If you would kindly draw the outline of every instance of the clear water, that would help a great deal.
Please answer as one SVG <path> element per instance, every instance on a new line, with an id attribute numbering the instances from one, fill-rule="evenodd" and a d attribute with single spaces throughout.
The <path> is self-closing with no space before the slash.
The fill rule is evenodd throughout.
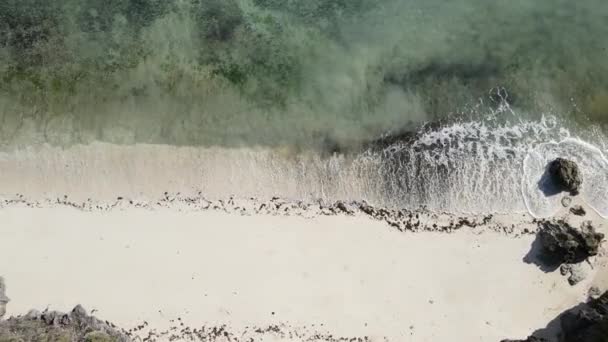
<path id="1" fill-rule="evenodd" d="M 274 194 L 302 198 L 368 199 L 387 205 L 458 211 L 519 211 L 529 209 L 522 193 L 524 162 L 530 153 L 568 138 L 578 139 L 605 156 L 608 150 L 608 4 L 601 0 L 536 2 L 520 0 L 497 2 L 474 0 L 448 2 L 441 0 L 102 0 L 5 0 L 0 3 L 0 145 L 7 165 L 29 147 L 47 145 L 63 148 L 102 142 L 125 145 L 156 144 L 204 149 L 255 149 L 248 155 L 225 153 L 223 165 L 247 165 L 260 174 L 274 173 L 274 177 L 259 177 L 260 187 L 269 186 Z M 206 160 L 202 152 L 199 173 L 210 175 L 191 187 L 210 187 L 222 177 L 216 157 Z M 414 138 L 368 149 L 369 143 L 385 134 L 417 133 Z M 245 177 L 225 194 L 250 195 Z M 281 168 L 268 167 L 268 154 Z M 40 170 L 51 167 L 41 162 Z"/>

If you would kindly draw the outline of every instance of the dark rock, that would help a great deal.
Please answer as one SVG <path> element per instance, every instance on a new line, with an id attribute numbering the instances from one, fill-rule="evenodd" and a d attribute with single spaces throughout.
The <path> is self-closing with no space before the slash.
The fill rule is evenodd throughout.
<path id="1" fill-rule="evenodd" d="M 83 341 L 126 342 L 130 340 L 123 332 L 118 330 L 111 324 L 100 320 L 92 316 L 87 315 L 86 310 L 79 305 L 73 309 L 71 313 L 67 314 L 55 311 L 48 311 L 41 313 L 34 310 L 30 311 L 27 315 L 18 317 L 13 317 L 5 321 L 0 322 L 0 341 Z"/>
<path id="2" fill-rule="evenodd" d="M 377 213 L 376 209 L 372 206 L 364 202 L 359 205 L 359 209 L 364 213 L 370 216 L 374 217 Z"/>
<path id="3" fill-rule="evenodd" d="M 80 305 L 78 305 L 72 310 L 71 315 L 72 317 L 77 320 L 82 320 L 88 317 L 87 311 Z"/>
<path id="4" fill-rule="evenodd" d="M 570 192 L 573 195 L 577 195 L 580 191 L 583 181 L 582 174 L 577 164 L 573 161 L 561 158 L 558 158 L 549 164 L 549 172 L 556 184 L 564 191 Z"/>
<path id="5" fill-rule="evenodd" d="M 6 288 L 3 277 L 0 277 L 0 320 L 5 315 L 6 311 L 6 306 L 9 301 L 9 298 L 5 295 Z"/>
<path id="6" fill-rule="evenodd" d="M 543 338 L 532 336 L 531 336 L 524 340 L 503 340 L 500 342 L 547 342 L 549 341 Z"/>
<path id="7" fill-rule="evenodd" d="M 332 208 L 334 211 L 339 212 L 345 213 L 349 215 L 353 215 L 355 212 L 354 208 L 349 204 L 346 203 L 342 201 L 337 201 Z"/>
<path id="8" fill-rule="evenodd" d="M 46 312 L 42 314 L 41 318 L 46 324 L 51 325 L 60 325 L 61 322 L 64 315 L 65 314 L 55 311 L 49 311 L 51 312 Z"/>
<path id="9" fill-rule="evenodd" d="M 542 252 L 549 259 L 558 264 L 566 263 L 571 264 L 579 263 L 587 259 L 588 257 L 597 255 L 600 246 L 604 238 L 604 234 L 596 232 L 594 228 L 589 221 L 584 223 L 579 231 L 564 221 L 559 221 L 543 221 L 539 223 L 540 229 L 538 236 L 542 248 Z"/>
<path id="10" fill-rule="evenodd" d="M 573 286 L 579 283 L 584 280 L 588 276 L 585 270 L 581 264 L 563 264 L 560 269 L 561 274 L 564 276 L 568 276 L 568 281 L 571 286 Z"/>
<path id="11" fill-rule="evenodd" d="M 534 336 L 551 337 L 550 341 L 561 342 L 608 342 L 608 291 L 597 298 L 590 298 L 587 303 L 580 304 L 564 312 L 548 323 L 546 327 L 535 331 L 532 336 L 525 340 L 504 340 L 501 342 L 545 342 L 550 340 Z"/>
<path id="12" fill-rule="evenodd" d="M 584 216 L 586 215 L 586 211 L 582 206 L 578 205 L 575 206 L 570 209 L 570 211 L 571 213 L 577 216 Z"/>
<path id="13" fill-rule="evenodd" d="M 562 341 L 573 342 L 604 342 L 608 341 L 608 291 L 598 298 L 591 300 L 581 308 L 577 310 L 572 310 L 567 312 L 561 316 L 560 321 L 562 332 Z"/>

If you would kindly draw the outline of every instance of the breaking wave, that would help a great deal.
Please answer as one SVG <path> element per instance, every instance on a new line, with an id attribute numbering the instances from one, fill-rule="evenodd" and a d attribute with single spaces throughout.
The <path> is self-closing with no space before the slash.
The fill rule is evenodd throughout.
<path id="1" fill-rule="evenodd" d="M 79 145 L 64 149 L 46 145 L 0 153 L 0 186 L 4 194 L 19 193 L 45 197 L 69 195 L 78 198 L 114 198 L 118 196 L 139 199 L 154 199 L 163 192 L 190 194 L 200 193 L 209 198 L 223 199 L 229 196 L 267 198 L 276 196 L 293 200 L 312 201 L 363 200 L 385 207 L 416 209 L 422 207 L 435 211 L 465 213 L 529 212 L 538 217 L 549 216 L 557 210 L 560 197 L 544 195 L 539 184 L 548 161 L 558 156 L 570 158 L 578 162 L 584 171 L 585 182 L 582 194 L 592 207 L 606 217 L 608 206 L 608 162 L 604 156 L 607 139 L 599 134 L 596 146 L 584 142 L 562 127 L 556 117 L 546 117 L 540 121 L 504 120 L 501 116 L 483 121 L 463 121 L 435 127 L 424 127 L 417 132 L 391 141 L 385 139 L 374 142 L 360 151 L 328 154 L 322 154 L 315 150 L 295 151 L 289 149 L 180 147 L 143 144 L 125 146 L 103 143 Z M 597 146 L 603 144 L 604 153 Z"/>
<path id="2" fill-rule="evenodd" d="M 299 200 L 367 200 L 378 205 L 460 212 L 530 212 L 540 217 L 554 212 L 557 198 L 539 194 L 537 180 L 547 159 L 563 154 L 579 161 L 586 170 L 587 184 L 600 184 L 584 191 L 589 202 L 600 213 L 606 214 L 606 167 L 608 111 L 608 65 L 605 61 L 608 7 L 602 0 L 536 2 L 469 0 L 463 2 L 387 0 L 292 0 L 69 0 L 58 2 L 42 0 L 7 0 L 0 3 L 0 190 L 1 194 L 21 193 L 50 196 L 76 193 L 84 197 L 139 196 L 155 197 L 164 191 L 201 192 L 213 197 L 258 197 L 279 196 Z"/>

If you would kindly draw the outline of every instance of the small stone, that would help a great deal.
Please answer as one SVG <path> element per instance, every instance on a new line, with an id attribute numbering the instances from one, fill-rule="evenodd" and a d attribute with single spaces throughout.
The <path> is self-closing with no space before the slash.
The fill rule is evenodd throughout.
<path id="1" fill-rule="evenodd" d="M 584 216 L 586 215 L 586 211 L 582 206 L 578 205 L 574 206 L 570 209 L 570 211 L 571 213 L 577 216 Z"/>
<path id="2" fill-rule="evenodd" d="M 84 318 L 88 316 L 87 312 L 82 305 L 81 306 L 80 304 L 75 307 L 74 308 L 71 313 L 72 317 L 77 318 Z"/>
<path id="3" fill-rule="evenodd" d="M 352 207 L 348 204 L 342 201 L 338 201 L 334 204 L 334 208 L 331 208 L 335 210 L 335 211 L 339 211 L 347 214 L 350 215 L 354 214 L 354 211 Z"/>
<path id="4" fill-rule="evenodd" d="M 568 207 L 570 206 L 572 202 L 572 198 L 568 196 L 566 196 L 562 198 L 561 202 L 563 207 Z"/>
<path id="5" fill-rule="evenodd" d="M 573 286 L 579 283 L 587 277 L 587 273 L 581 264 L 563 264 L 560 268 L 560 273 L 564 276 L 568 276 L 568 281 L 571 286 Z"/>
<path id="6" fill-rule="evenodd" d="M 579 283 L 584 280 L 587 276 L 587 272 L 585 270 L 582 265 L 578 264 L 579 265 L 572 265 L 570 268 L 570 275 L 568 279 L 569 285 L 573 286 Z"/>
<path id="7" fill-rule="evenodd" d="M 592 299 L 596 299 L 600 297 L 602 294 L 601 290 L 596 286 L 593 286 L 589 288 L 588 293 L 588 297 Z"/>

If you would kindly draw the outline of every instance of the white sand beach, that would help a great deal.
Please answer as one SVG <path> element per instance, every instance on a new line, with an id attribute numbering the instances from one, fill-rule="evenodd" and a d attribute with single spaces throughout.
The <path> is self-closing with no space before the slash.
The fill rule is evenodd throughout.
<path id="1" fill-rule="evenodd" d="M 586 280 L 572 287 L 559 272 L 545 273 L 536 266 L 523 261 L 533 242 L 534 235 L 517 233 L 520 226 L 511 234 L 492 231 L 486 227 L 464 228 L 451 234 L 434 232 L 404 233 L 391 229 L 386 223 L 365 217 L 332 216 L 311 218 L 262 215 L 245 216 L 215 211 L 180 211 L 169 209 L 148 210 L 132 208 L 88 212 L 60 205 L 40 208 L 29 208 L 22 205 L 10 205 L 0 209 L 1 273 L 8 281 L 8 315 L 24 314 L 32 308 L 67 311 L 78 304 L 125 329 L 148 323 L 138 336 L 146 337 L 151 329 L 160 332 L 182 324 L 191 327 L 224 325 L 238 333 L 252 326 L 263 327 L 276 324 L 311 335 L 319 332 L 348 337 L 368 337 L 373 341 L 498 341 L 505 338 L 524 337 L 544 326 L 565 310 L 584 300 L 591 283 L 605 287 L 606 264 L 603 256 L 594 262 L 597 266 Z M 301 340 L 296 338 L 278 339 L 269 335 L 258 340 Z"/>

